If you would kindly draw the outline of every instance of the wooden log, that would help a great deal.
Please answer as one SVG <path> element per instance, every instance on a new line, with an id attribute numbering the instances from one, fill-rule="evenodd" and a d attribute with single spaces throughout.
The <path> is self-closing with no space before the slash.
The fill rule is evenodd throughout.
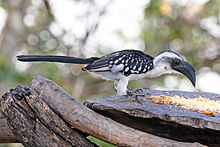
<path id="1" fill-rule="evenodd" d="M 66 122 L 73 128 L 77 129 L 85 133 L 96 137 L 100 139 L 119 146 L 137 146 L 141 147 L 152 146 L 202 146 L 201 144 L 195 143 L 184 143 L 171 140 L 155 136 L 126 126 L 116 122 L 99 114 L 98 114 L 82 105 L 80 102 L 73 98 L 53 82 L 42 77 L 38 76 L 32 82 L 31 89 L 35 91 L 39 97 L 41 97 L 46 104 L 61 118 Z M 117 99 L 117 97 L 114 98 Z"/>
<path id="2" fill-rule="evenodd" d="M 115 96 L 102 98 L 92 99 L 85 102 L 85 105 L 95 111 L 105 116 L 109 117 L 118 122 L 127 126 L 149 133 L 159 136 L 179 141 L 188 142 L 198 142 L 206 145 L 213 146 L 220 146 L 220 114 L 217 113 L 215 117 L 203 114 L 202 113 L 186 109 L 173 105 L 157 104 L 153 103 L 150 99 L 144 98 L 147 96 L 159 96 L 163 95 L 168 96 L 181 96 L 189 98 L 194 98 L 199 96 L 213 100 L 219 101 L 219 94 L 208 93 L 202 92 L 194 92 L 172 91 L 148 90 L 143 89 L 139 89 L 133 92 L 140 96 L 136 98 L 123 96 L 115 98 Z"/>
<path id="3" fill-rule="evenodd" d="M 94 145 L 87 140 L 83 134 L 78 132 L 77 130 L 73 129 L 65 122 L 55 113 L 48 106 L 34 91 L 26 87 L 18 86 L 16 88 L 11 90 L 2 96 L 1 101 L 1 109 L 7 119 L 10 128 L 17 139 L 20 142 L 25 146 L 56 146 L 60 147 L 64 146 L 66 147 L 77 146 L 90 147 Z"/>
<path id="4" fill-rule="evenodd" d="M 9 127 L 7 123 L 7 121 L 5 117 L 0 110 L 0 143 L 13 143 L 17 142 L 17 139 L 16 138 Z"/>

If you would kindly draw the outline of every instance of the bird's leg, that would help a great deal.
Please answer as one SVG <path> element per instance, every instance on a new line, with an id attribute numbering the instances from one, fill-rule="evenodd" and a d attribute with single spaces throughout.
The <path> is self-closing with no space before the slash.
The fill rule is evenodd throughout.
<path id="1" fill-rule="evenodd" d="M 127 95 L 127 87 L 129 79 L 127 78 L 123 78 L 117 81 L 115 81 L 115 85 L 118 85 L 116 87 L 117 91 L 117 95 Z"/>
<path id="2" fill-rule="evenodd" d="M 127 95 L 131 97 L 132 97 L 136 94 L 131 90 L 127 90 Z"/>
<path id="3" fill-rule="evenodd" d="M 114 86 L 117 91 L 117 85 L 118 81 L 116 79 L 114 82 Z"/>
<path id="4" fill-rule="evenodd" d="M 139 102 L 138 98 L 137 100 L 138 96 L 143 96 L 143 94 L 139 94 L 127 89 L 127 87 L 129 79 L 127 78 L 123 78 L 119 80 L 115 80 L 114 83 L 115 88 L 117 91 L 117 95 L 129 95 L 127 96 L 135 98 L 136 101 Z"/>
<path id="5" fill-rule="evenodd" d="M 127 95 L 132 98 L 134 98 L 136 102 L 141 103 L 142 103 L 138 98 L 138 96 L 144 96 L 144 94 L 135 93 L 135 92 L 131 90 L 127 90 Z"/>
<path id="6" fill-rule="evenodd" d="M 131 97 L 134 97 L 143 96 L 145 95 L 140 93 L 136 93 L 136 92 L 131 90 L 127 90 L 127 95 Z"/>

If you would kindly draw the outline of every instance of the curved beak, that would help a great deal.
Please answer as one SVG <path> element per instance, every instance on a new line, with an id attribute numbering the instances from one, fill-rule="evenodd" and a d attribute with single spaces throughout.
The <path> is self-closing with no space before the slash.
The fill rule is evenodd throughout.
<path id="1" fill-rule="evenodd" d="M 195 87 L 196 81 L 195 70 L 192 65 L 184 61 L 183 61 L 178 65 L 176 65 L 171 68 L 181 73 L 187 77 L 188 77 L 189 81 L 190 80 L 194 87 Z"/>

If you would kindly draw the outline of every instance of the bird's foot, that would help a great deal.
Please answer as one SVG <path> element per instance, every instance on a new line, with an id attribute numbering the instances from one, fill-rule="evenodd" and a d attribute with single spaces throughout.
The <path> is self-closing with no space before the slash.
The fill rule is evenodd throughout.
<path id="1" fill-rule="evenodd" d="M 128 96 L 133 97 L 144 96 L 144 94 L 140 93 L 136 93 L 136 89 L 135 91 L 129 90 L 127 90 L 127 94 Z"/>
<path id="2" fill-rule="evenodd" d="M 143 94 L 139 94 L 134 92 L 135 91 L 127 90 L 127 96 L 128 96 L 135 99 L 136 102 L 141 103 L 141 101 L 137 98 L 140 96 L 145 96 Z"/>
<path id="3" fill-rule="evenodd" d="M 130 97 L 135 97 L 136 96 L 134 92 L 130 90 L 127 90 L 127 95 Z"/>

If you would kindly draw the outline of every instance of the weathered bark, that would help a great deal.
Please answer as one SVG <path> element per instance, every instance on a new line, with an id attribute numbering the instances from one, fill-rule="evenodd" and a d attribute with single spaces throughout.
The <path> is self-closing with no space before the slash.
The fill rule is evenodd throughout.
<path id="1" fill-rule="evenodd" d="M 31 86 L 26 87 L 18 86 L 14 89 L 11 90 L 2 97 L 1 101 L 1 110 L 5 115 L 10 128 L 17 138 L 17 140 L 21 142 L 26 146 L 94 146 L 84 137 L 83 133 L 91 135 L 103 140 L 119 146 L 137 146 L 141 147 L 150 146 L 203 146 L 197 143 L 183 143 L 159 137 L 125 126 L 99 114 L 89 109 L 73 98 L 53 82 L 42 77 L 37 77 L 32 82 Z"/>
<path id="2" fill-rule="evenodd" d="M 2 96 L 1 103 L 1 108 L 4 114 L 6 115 L 8 124 L 12 131 L 15 135 L 18 141 L 20 141 L 23 145 L 28 146 L 84 146 L 89 146 L 87 147 L 93 146 L 82 134 L 77 131 L 73 129 L 48 107 L 48 105 L 32 90 L 26 87 L 17 86 L 17 88 L 13 89 L 9 92 Z"/>
<path id="3" fill-rule="evenodd" d="M 8 143 L 17 142 L 16 138 L 7 124 L 7 121 L 5 117 L 0 110 L 0 143 Z"/>
<path id="4" fill-rule="evenodd" d="M 82 105 L 81 103 L 66 93 L 59 87 L 52 82 L 41 77 L 36 77 L 32 82 L 32 87 L 39 95 L 50 107 L 53 111 L 63 118 L 64 121 L 68 123 L 73 127 L 98 138 L 116 145 L 121 146 L 167 146 L 190 146 L 188 145 L 195 146 L 201 146 L 195 142 L 194 144 L 177 142 L 167 139 L 162 138 L 136 130 L 126 126 L 120 124 L 110 119 L 98 114 Z"/>
<path id="5" fill-rule="evenodd" d="M 159 95 L 174 96 L 178 95 L 190 98 L 194 98 L 200 96 L 213 100 L 219 100 L 219 94 L 208 93 L 202 92 L 192 92 L 174 91 L 170 91 L 148 90 L 141 89 L 134 91 L 139 96 L 135 99 L 136 98 L 122 96 L 116 99 L 114 96 L 110 97 L 91 99 L 86 102 L 85 101 L 85 105 L 95 111 L 103 115 L 111 118 L 116 121 L 120 123 L 139 130 L 159 136 L 179 141 L 190 142 L 197 142 L 211 146 L 220 146 L 220 115 L 218 114 L 214 117 L 203 114 L 195 111 L 189 110 L 179 107 L 172 105 L 156 104 L 151 101 L 143 96 L 157 96 Z"/>

